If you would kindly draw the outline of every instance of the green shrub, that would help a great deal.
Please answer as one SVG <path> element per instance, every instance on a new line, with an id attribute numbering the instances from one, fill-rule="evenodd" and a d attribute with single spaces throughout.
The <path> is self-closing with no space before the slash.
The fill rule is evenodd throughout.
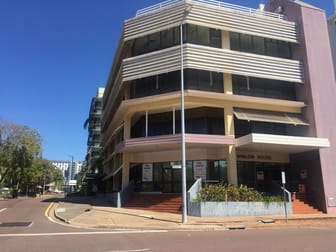
<path id="1" fill-rule="evenodd" d="M 195 201 L 197 202 L 216 201 L 214 202 L 225 201 L 232 201 L 265 202 L 282 201 L 282 196 L 264 196 L 254 188 L 250 188 L 245 185 L 241 185 L 238 187 L 234 185 L 230 184 L 216 184 L 214 185 L 207 185 L 198 192 L 198 195 Z"/>

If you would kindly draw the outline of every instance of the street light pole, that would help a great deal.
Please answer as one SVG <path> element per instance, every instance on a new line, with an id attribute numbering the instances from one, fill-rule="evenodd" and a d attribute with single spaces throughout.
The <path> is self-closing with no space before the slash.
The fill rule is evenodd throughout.
<path id="1" fill-rule="evenodd" d="M 69 167 L 68 171 L 69 169 L 68 180 L 68 191 L 69 189 L 71 193 L 72 192 L 70 182 L 72 179 L 72 171 L 73 167 L 74 157 L 73 155 L 69 155 L 67 156 L 71 157 L 70 169 Z"/>
<path id="2" fill-rule="evenodd" d="M 180 56 L 181 72 L 181 153 L 182 183 L 182 223 L 186 223 L 187 221 L 187 211 L 186 207 L 187 202 L 186 197 L 186 159 L 185 154 L 186 156 L 185 143 L 185 123 L 184 92 L 184 74 L 183 63 L 184 65 L 183 58 L 183 22 L 181 22 L 180 27 L 180 50 L 181 58 Z"/>
<path id="3" fill-rule="evenodd" d="M 182 175 L 181 173 L 182 179 L 182 223 L 187 223 L 187 203 L 186 180 L 186 157 L 185 134 L 185 118 L 184 95 L 184 66 L 183 43 L 183 23 L 184 19 L 191 9 L 191 5 L 187 5 L 184 11 L 182 19 L 180 26 L 180 62 L 181 70 L 180 68 L 181 88 L 181 163 Z"/>

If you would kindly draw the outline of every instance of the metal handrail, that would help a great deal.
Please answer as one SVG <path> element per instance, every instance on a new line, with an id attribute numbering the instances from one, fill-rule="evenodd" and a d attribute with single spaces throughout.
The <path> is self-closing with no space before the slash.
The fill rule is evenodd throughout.
<path id="1" fill-rule="evenodd" d="M 255 9 L 237 5 L 223 2 L 215 0 L 168 0 L 161 3 L 156 4 L 139 10 L 136 12 L 136 16 L 138 16 L 150 13 L 176 4 L 186 2 L 186 1 L 198 3 L 206 4 L 218 7 L 219 8 L 232 10 L 240 12 L 247 13 L 254 15 L 259 15 L 274 18 L 285 20 L 286 18 L 284 15 L 276 13 L 264 11 L 259 9 Z"/>
<path id="2" fill-rule="evenodd" d="M 136 16 L 138 16 L 149 13 L 154 11 L 159 10 L 166 7 L 171 6 L 178 3 L 184 2 L 186 0 L 168 0 L 161 3 L 156 4 L 145 8 L 141 9 L 136 12 Z"/>
<path id="3" fill-rule="evenodd" d="M 291 199 L 291 192 L 288 191 L 285 187 L 281 186 L 281 189 L 284 190 L 284 191 L 287 195 L 288 199 L 287 199 L 290 203 Z"/>

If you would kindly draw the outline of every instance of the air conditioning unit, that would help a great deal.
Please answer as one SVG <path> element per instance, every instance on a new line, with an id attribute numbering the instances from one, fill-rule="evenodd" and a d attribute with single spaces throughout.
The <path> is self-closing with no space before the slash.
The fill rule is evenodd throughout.
<path id="1" fill-rule="evenodd" d="M 275 13 L 279 14 L 283 14 L 284 10 L 283 5 L 282 7 L 281 5 L 277 7 L 274 11 Z"/>

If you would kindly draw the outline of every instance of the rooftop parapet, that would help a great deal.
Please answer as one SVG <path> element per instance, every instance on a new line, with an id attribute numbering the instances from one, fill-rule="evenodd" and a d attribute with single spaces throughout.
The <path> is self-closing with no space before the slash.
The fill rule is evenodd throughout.
<path id="1" fill-rule="evenodd" d="M 215 0 L 169 0 L 144 8 L 137 11 L 136 14 L 137 17 L 143 15 L 157 11 L 174 5 L 177 4 L 189 2 L 190 3 L 197 3 L 206 4 L 220 8 L 225 9 L 256 15 L 260 15 L 268 17 L 280 19 L 285 20 L 287 19 L 284 15 L 276 13 L 270 12 L 265 11 L 260 9 L 255 9 L 237 5 L 223 2 Z"/>

